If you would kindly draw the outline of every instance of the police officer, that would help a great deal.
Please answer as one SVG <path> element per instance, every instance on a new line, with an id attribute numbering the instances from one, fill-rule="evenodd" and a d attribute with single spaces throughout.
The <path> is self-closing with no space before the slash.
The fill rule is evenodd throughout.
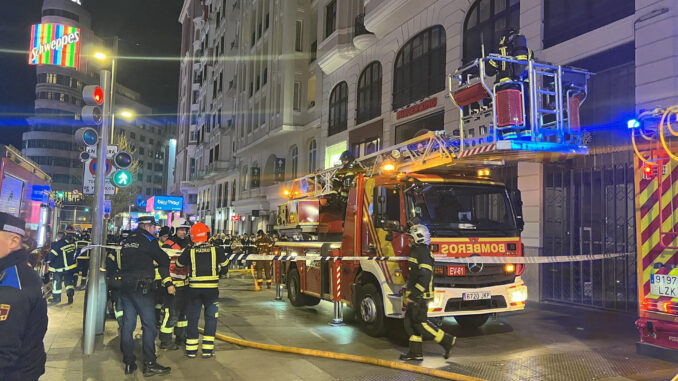
<path id="1" fill-rule="evenodd" d="M 62 282 L 65 287 L 68 299 L 68 304 L 73 304 L 74 288 L 73 275 L 77 266 L 75 258 L 76 247 L 74 243 L 69 242 L 64 232 L 58 232 L 56 238 L 58 240 L 52 243 L 50 253 L 47 262 L 49 262 L 50 268 L 52 275 L 53 288 L 52 292 L 53 296 L 49 301 L 50 303 L 57 304 L 61 302 L 62 286 Z"/>
<path id="2" fill-rule="evenodd" d="M 160 349 L 177 350 L 181 346 L 185 345 L 187 321 L 186 316 L 186 310 L 188 287 L 188 268 L 185 267 L 181 268 L 176 266 L 176 260 L 183 250 L 191 245 L 191 241 L 187 234 L 191 226 L 185 218 L 180 218 L 171 223 L 176 233 L 164 242 L 163 248 L 175 250 L 179 252 L 169 254 L 170 260 L 169 272 L 176 290 L 175 296 L 165 293 L 163 304 L 163 318 L 160 329 Z M 176 336 L 175 342 L 172 342 L 173 334 Z"/>
<path id="3" fill-rule="evenodd" d="M 121 347 L 126 374 L 130 374 L 137 370 L 134 346 L 133 333 L 136 327 L 137 316 L 140 316 L 142 325 L 142 342 L 144 362 L 143 372 L 144 376 L 169 373 L 171 368 L 158 365 L 155 350 L 155 340 L 157 333 L 154 320 L 154 301 L 152 289 L 154 282 L 154 260 L 158 265 L 158 270 L 161 275 L 161 285 L 167 288 L 167 293 L 174 294 L 176 290 L 172 284 L 169 274 L 169 258 L 160 247 L 155 237 L 156 229 L 156 223 L 153 216 L 143 216 L 138 219 L 138 227 L 126 240 L 121 251 L 122 284 L 121 301 L 123 312 L 123 325 L 121 331 Z"/>
<path id="4" fill-rule="evenodd" d="M 263 281 L 262 272 L 265 274 L 267 287 L 270 290 L 272 281 L 271 278 L 271 261 L 265 260 L 257 260 L 255 263 L 255 269 L 257 273 L 257 278 L 259 287 L 263 287 Z M 261 230 L 257 230 L 257 239 L 255 243 L 258 255 L 270 255 L 271 249 L 273 243 L 271 239 Z"/>
<path id="5" fill-rule="evenodd" d="M 42 295 L 42 282 L 38 274 L 27 265 L 27 252 L 22 247 L 22 237 L 26 235 L 24 220 L 0 211 L 0 379 L 6 381 L 37 380 L 45 371 L 46 355 L 43 342 L 47 327 L 47 306 Z"/>
<path id="6" fill-rule="evenodd" d="M 434 297 L 433 276 L 433 268 L 434 260 L 429 246 L 430 242 L 430 233 L 427 227 L 423 225 L 413 225 L 408 232 L 410 239 L 411 250 L 410 254 L 406 287 L 403 297 L 403 304 L 407 307 L 404 322 L 405 330 L 409 335 L 409 352 L 400 355 L 400 360 L 414 360 L 419 361 L 423 360 L 422 341 L 433 339 L 443 347 L 445 359 L 449 358 L 449 354 L 457 338 L 446 333 L 427 318 L 428 302 Z"/>
<path id="7" fill-rule="evenodd" d="M 204 307 L 204 317 L 205 323 L 202 344 L 202 358 L 209 358 L 214 356 L 214 337 L 216 333 L 218 310 L 218 301 L 219 291 L 218 287 L 219 277 L 219 267 L 223 268 L 229 264 L 223 248 L 213 246 L 207 243 L 210 229 L 204 223 L 198 222 L 191 227 L 191 238 L 196 246 L 186 249 L 177 260 L 177 267 L 190 267 L 189 284 L 189 303 L 187 309 L 188 323 L 186 345 L 186 355 L 190 358 L 195 358 L 197 354 L 199 338 L 198 325 L 201 311 Z"/>

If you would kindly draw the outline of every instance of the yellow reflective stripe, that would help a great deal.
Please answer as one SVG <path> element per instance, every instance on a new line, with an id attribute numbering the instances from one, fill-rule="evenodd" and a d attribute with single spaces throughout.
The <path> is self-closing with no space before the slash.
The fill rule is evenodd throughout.
<path id="1" fill-rule="evenodd" d="M 116 309 L 115 314 L 116 319 L 123 316 L 123 312 L 122 310 L 118 311 Z"/>
<path id="2" fill-rule="evenodd" d="M 66 291 L 74 289 L 74 286 L 70 285 L 65 287 Z"/>
<path id="3" fill-rule="evenodd" d="M 190 283 L 189 286 L 191 288 L 218 288 L 218 283 Z"/>
<path id="4" fill-rule="evenodd" d="M 212 275 L 215 276 L 217 275 L 216 268 L 216 250 L 213 246 L 211 249 L 211 261 Z"/>
<path id="5" fill-rule="evenodd" d="M 425 293 L 425 289 L 424 286 L 423 286 L 418 283 L 416 285 L 415 283 L 415 288 L 416 288 L 423 293 L 424 291 Z"/>
<path id="6" fill-rule="evenodd" d="M 218 318 L 219 317 L 219 313 L 217 311 L 215 314 L 215 318 Z"/>
<path id="7" fill-rule="evenodd" d="M 419 264 L 419 268 L 421 269 L 422 268 L 427 269 L 432 272 L 433 270 L 432 266 L 427 264 Z"/>
<path id="8" fill-rule="evenodd" d="M 422 322 L 422 327 L 427 331 L 433 336 L 434 336 L 434 340 L 438 343 L 441 341 L 444 336 L 445 333 L 441 328 L 435 329 L 432 327 L 426 322 Z"/>
<path id="9" fill-rule="evenodd" d="M 198 344 L 193 345 L 189 345 L 187 343 L 185 347 L 187 351 L 197 351 L 198 347 Z"/>
<path id="10" fill-rule="evenodd" d="M 203 341 L 208 340 L 206 341 L 211 341 L 213 342 L 215 338 L 214 336 L 210 336 L 204 335 L 203 337 Z"/>
<path id="11" fill-rule="evenodd" d="M 65 267 L 70 269 L 70 267 L 68 267 L 68 262 L 65 250 L 62 247 L 61 251 L 62 251 L 63 260 L 63 264 Z M 75 267 L 77 266 L 72 266 Z"/>
<path id="12" fill-rule="evenodd" d="M 202 347 L 202 349 L 210 349 L 208 350 L 214 349 L 214 344 L 204 344 L 203 342 Z"/>
<path id="13" fill-rule="evenodd" d="M 173 285 L 176 287 L 183 287 L 187 285 L 188 284 L 188 280 L 183 280 L 179 281 L 177 280 L 173 280 Z"/>
<path id="14" fill-rule="evenodd" d="M 418 264 L 418 260 L 414 257 L 409 257 L 408 261 L 411 262 L 416 263 L 414 264 Z"/>
<path id="15" fill-rule="evenodd" d="M 518 55 L 517 54 L 516 59 L 521 60 L 527 60 L 527 55 Z"/>
<path id="16" fill-rule="evenodd" d="M 491 60 L 490 59 L 489 64 L 492 66 L 496 68 L 498 68 L 498 65 L 495 60 Z"/>
<path id="17" fill-rule="evenodd" d="M 225 260 L 227 261 L 222 262 L 224 263 L 218 264 L 222 267 L 224 267 L 228 265 L 230 261 L 231 260 Z"/>
<path id="18" fill-rule="evenodd" d="M 177 321 L 176 327 L 182 328 L 183 327 L 187 327 L 187 321 L 179 321 L 178 323 Z"/>
<path id="19" fill-rule="evenodd" d="M 418 336 L 412 335 L 409 337 L 409 341 L 416 342 L 422 342 L 422 340 L 421 336 Z"/>
<path id="20" fill-rule="evenodd" d="M 220 276 L 216 275 L 208 275 L 210 276 L 206 276 L 192 277 L 189 279 L 192 281 L 201 281 L 218 280 Z"/>
<path id="21" fill-rule="evenodd" d="M 186 344 L 197 344 L 199 343 L 199 339 L 186 339 Z"/>
<path id="22" fill-rule="evenodd" d="M 197 271 L 196 269 L 197 267 L 195 259 L 195 249 L 191 249 L 190 251 L 190 255 L 192 267 L 191 272 L 192 270 L 192 275 L 193 277 L 197 277 Z"/>
<path id="23" fill-rule="evenodd" d="M 73 264 L 73 265 L 67 267 L 68 270 L 73 269 L 75 269 L 77 266 L 77 264 Z"/>
<path id="24" fill-rule="evenodd" d="M 164 284 L 166 284 L 172 281 L 171 277 L 167 277 L 163 279 L 162 279 L 161 283 Z"/>

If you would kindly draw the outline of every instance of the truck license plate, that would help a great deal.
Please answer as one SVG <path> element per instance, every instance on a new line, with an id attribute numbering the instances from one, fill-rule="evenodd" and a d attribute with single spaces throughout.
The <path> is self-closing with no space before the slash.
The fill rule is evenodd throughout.
<path id="1" fill-rule="evenodd" d="M 651 294 L 661 296 L 678 297 L 678 276 L 674 276 L 657 274 L 651 274 Z"/>
<path id="2" fill-rule="evenodd" d="M 481 300 L 490 299 L 491 297 L 491 293 L 489 292 L 470 292 L 468 293 L 464 293 L 463 292 L 462 297 L 464 301 L 475 300 Z"/>
<path id="3" fill-rule="evenodd" d="M 447 267 L 447 275 L 450 276 L 465 276 L 466 274 L 466 266 L 462 265 L 453 265 Z"/>

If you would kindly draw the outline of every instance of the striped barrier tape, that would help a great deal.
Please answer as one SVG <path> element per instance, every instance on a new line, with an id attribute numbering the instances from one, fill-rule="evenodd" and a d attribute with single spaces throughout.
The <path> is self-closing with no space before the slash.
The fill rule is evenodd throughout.
<path id="1" fill-rule="evenodd" d="M 457 257 L 434 257 L 436 262 L 449 263 L 458 263 L 509 264 L 538 264 L 553 263 L 576 262 L 608 259 L 632 255 L 636 254 L 629 252 L 627 253 L 617 253 L 582 255 L 550 256 L 524 257 L 496 256 L 477 256 L 461 258 Z M 400 256 L 385 257 L 371 256 L 341 256 L 291 255 L 277 255 L 273 256 L 269 255 L 249 254 L 226 254 L 227 260 L 263 260 L 278 261 L 299 260 L 322 261 L 332 262 L 335 261 L 407 261 L 410 257 Z M 170 256 L 176 256 L 180 254 L 179 250 L 164 249 Z M 122 248 L 118 246 L 100 245 L 100 247 L 118 250 Z M 98 245 L 89 245 L 82 250 L 88 250 Z"/>

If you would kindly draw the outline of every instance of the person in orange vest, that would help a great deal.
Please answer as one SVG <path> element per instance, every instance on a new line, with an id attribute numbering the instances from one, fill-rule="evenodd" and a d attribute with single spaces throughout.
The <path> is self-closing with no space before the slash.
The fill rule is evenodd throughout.
<path id="1" fill-rule="evenodd" d="M 179 218 L 173 222 L 174 235 L 167 239 L 162 247 L 165 248 L 179 251 L 178 253 L 170 254 L 170 263 L 169 272 L 176 290 L 175 296 L 165 293 L 163 303 L 163 311 L 164 313 L 160 328 L 160 349 L 177 350 L 181 346 L 185 345 L 187 324 L 186 313 L 189 268 L 181 268 L 176 265 L 176 261 L 181 252 L 192 244 L 188 234 L 190 226 L 187 220 L 183 218 Z M 174 334 L 176 337 L 175 342 L 171 342 Z"/>

